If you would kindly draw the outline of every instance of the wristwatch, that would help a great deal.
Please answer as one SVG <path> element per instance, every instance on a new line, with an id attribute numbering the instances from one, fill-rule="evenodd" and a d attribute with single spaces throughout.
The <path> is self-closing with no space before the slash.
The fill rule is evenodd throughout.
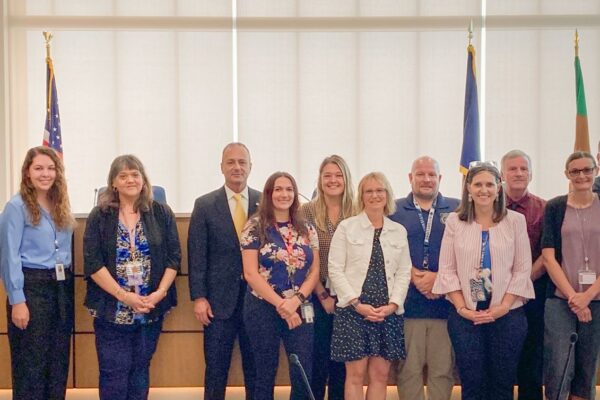
<path id="1" fill-rule="evenodd" d="M 295 293 L 295 296 L 298 297 L 301 302 L 301 303 L 305 303 L 307 299 L 306 298 L 302 292 L 299 291 Z"/>

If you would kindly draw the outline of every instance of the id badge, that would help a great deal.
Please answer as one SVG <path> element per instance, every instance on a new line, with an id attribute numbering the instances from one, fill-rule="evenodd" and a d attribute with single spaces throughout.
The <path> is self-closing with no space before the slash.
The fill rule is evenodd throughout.
<path id="1" fill-rule="evenodd" d="M 126 273 L 128 280 L 128 286 L 141 286 L 143 283 L 143 276 L 141 267 L 140 263 L 134 262 L 128 262 L 125 267 L 126 267 Z"/>
<path id="2" fill-rule="evenodd" d="M 578 273 L 578 283 L 581 285 L 590 285 L 594 283 L 595 282 L 597 278 L 596 273 L 595 271 L 585 270 L 580 270 Z"/>
<path id="3" fill-rule="evenodd" d="M 481 301 L 485 301 L 486 299 L 483 282 L 482 280 L 475 279 L 471 278 L 470 281 L 471 297 L 472 301 L 476 303 Z"/>
<path id="4" fill-rule="evenodd" d="M 56 281 L 64 281 L 66 278 L 64 264 L 60 263 L 56 263 L 55 266 Z"/>
<path id="5" fill-rule="evenodd" d="M 313 323 L 314 321 L 314 309 L 312 303 L 308 302 L 301 304 L 301 311 L 302 319 L 307 323 Z"/>

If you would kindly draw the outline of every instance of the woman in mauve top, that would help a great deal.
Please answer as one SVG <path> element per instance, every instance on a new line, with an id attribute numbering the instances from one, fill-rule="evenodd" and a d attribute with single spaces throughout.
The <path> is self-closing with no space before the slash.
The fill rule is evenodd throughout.
<path id="1" fill-rule="evenodd" d="M 546 397 L 550 399 L 563 398 L 569 393 L 571 399 L 595 399 L 595 380 L 600 349 L 600 267 L 600 204 L 598 196 L 592 192 L 592 186 L 598 170 L 595 158 L 588 152 L 575 152 L 568 157 L 565 167 L 565 176 L 569 179 L 571 191 L 566 195 L 560 196 L 548 201 L 545 212 L 542 242 L 544 262 L 553 284 L 548 294 L 545 307 L 544 356 L 544 381 Z M 568 366 L 562 392 L 559 393 L 571 342 L 577 340 Z"/>

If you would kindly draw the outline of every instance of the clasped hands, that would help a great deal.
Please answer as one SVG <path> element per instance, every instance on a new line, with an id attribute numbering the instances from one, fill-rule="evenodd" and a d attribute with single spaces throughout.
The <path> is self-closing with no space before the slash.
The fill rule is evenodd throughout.
<path id="1" fill-rule="evenodd" d="M 164 298 L 165 294 L 161 291 L 155 291 L 150 294 L 146 296 L 139 295 L 133 292 L 126 292 L 121 297 L 120 301 L 132 308 L 132 310 L 136 313 L 144 314 L 148 313 L 155 308 L 156 304 Z"/>
<path id="2" fill-rule="evenodd" d="M 477 311 L 468 309 L 464 307 L 461 308 L 459 314 L 461 316 L 472 321 L 476 325 L 480 325 L 484 324 L 491 323 L 504 316 L 510 311 L 509 307 L 503 304 L 499 304 L 497 305 L 491 306 L 486 310 L 479 310 Z"/>
<path id="3" fill-rule="evenodd" d="M 302 320 L 300 316 L 297 312 L 298 308 L 301 304 L 300 300 L 297 296 L 293 296 L 290 298 L 283 298 L 279 303 L 276 308 L 277 311 L 281 318 L 286 321 L 290 330 L 296 328 L 302 324 Z"/>
<path id="4" fill-rule="evenodd" d="M 415 286 L 427 299 L 432 300 L 442 297 L 439 295 L 432 293 L 432 289 L 437 275 L 437 273 L 429 271 L 422 270 L 412 267 L 411 270 L 411 280 Z"/>
<path id="5" fill-rule="evenodd" d="M 579 293 L 572 294 L 568 299 L 568 304 L 570 309 L 573 313 L 577 315 L 578 320 L 583 323 L 587 323 L 592 321 L 592 314 L 589 305 L 592 299 L 591 294 L 587 291 Z"/>
<path id="6" fill-rule="evenodd" d="M 359 303 L 355 308 L 356 312 L 363 316 L 365 320 L 372 322 L 383 322 L 386 317 L 390 315 L 396 311 L 398 307 L 396 304 L 392 303 L 378 307 L 374 307 L 368 304 Z"/>

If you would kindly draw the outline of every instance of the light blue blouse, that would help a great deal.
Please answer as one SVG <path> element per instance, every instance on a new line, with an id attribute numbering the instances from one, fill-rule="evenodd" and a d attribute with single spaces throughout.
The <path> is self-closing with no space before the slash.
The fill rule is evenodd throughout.
<path id="1" fill-rule="evenodd" d="M 32 226 L 25 204 L 18 193 L 7 203 L 0 217 L 0 274 L 11 305 L 26 302 L 23 290 L 24 282 L 22 267 L 38 269 L 54 269 L 57 262 L 62 263 L 67 267 L 71 266 L 72 260 L 72 229 L 57 230 L 52 218 L 48 212 L 42 209 L 42 218 L 37 226 Z"/>

